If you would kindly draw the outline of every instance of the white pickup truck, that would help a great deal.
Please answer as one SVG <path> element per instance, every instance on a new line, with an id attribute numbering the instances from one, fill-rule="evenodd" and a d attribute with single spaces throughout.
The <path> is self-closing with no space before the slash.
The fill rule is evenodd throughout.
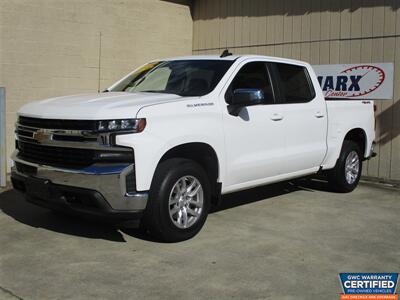
<path id="1" fill-rule="evenodd" d="M 306 62 L 273 57 L 244 55 L 238 57 L 225 52 L 220 56 L 190 56 L 151 62 L 135 70 L 103 92 L 54 98 L 27 104 L 19 110 L 16 128 L 16 149 L 13 155 L 12 181 L 14 188 L 27 194 L 27 200 L 51 209 L 114 218 L 118 220 L 139 220 L 146 230 L 161 240 L 172 242 L 191 238 L 199 232 L 206 220 L 210 207 L 221 195 L 253 187 L 327 171 L 331 187 L 340 192 L 351 192 L 360 180 L 362 161 L 373 156 L 374 126 L 373 102 L 367 101 L 326 101 L 312 67 Z"/>

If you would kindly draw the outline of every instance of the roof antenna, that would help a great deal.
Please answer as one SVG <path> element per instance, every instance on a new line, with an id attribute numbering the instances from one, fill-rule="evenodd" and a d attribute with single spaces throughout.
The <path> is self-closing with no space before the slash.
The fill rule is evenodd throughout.
<path id="1" fill-rule="evenodd" d="M 233 54 L 227 49 L 225 49 L 220 56 L 220 58 L 227 57 L 227 56 L 231 56 Z"/>

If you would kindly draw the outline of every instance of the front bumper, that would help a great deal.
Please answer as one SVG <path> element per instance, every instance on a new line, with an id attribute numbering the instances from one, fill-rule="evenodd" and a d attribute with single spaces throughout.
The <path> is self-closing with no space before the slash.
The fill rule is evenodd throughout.
<path id="1" fill-rule="evenodd" d="M 140 215 L 146 207 L 148 196 L 147 192 L 127 192 L 127 181 L 129 185 L 130 177 L 134 171 L 134 165 L 96 165 L 80 170 L 59 168 L 41 165 L 23 160 L 18 157 L 18 151 L 15 151 L 12 157 L 16 165 L 12 168 L 11 177 L 14 188 L 23 192 L 27 195 L 29 200 L 41 206 L 52 208 L 58 208 L 97 215 L 112 215 L 117 216 Z"/>

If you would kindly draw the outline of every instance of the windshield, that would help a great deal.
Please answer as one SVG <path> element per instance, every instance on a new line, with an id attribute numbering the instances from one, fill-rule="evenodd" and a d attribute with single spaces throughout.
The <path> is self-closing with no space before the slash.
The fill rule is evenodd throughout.
<path id="1" fill-rule="evenodd" d="M 215 87 L 229 68 L 233 63 L 233 61 L 217 60 L 178 60 L 174 61 L 170 61 L 154 63 L 147 67 L 136 72 L 110 90 L 114 92 L 120 91 L 129 92 L 144 92 L 167 93 L 176 94 L 182 96 L 202 96 L 211 92 Z"/>

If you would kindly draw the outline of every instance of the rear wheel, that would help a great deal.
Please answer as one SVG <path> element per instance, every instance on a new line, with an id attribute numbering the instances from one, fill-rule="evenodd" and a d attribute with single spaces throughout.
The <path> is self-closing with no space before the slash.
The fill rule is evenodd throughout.
<path id="1" fill-rule="evenodd" d="M 345 140 L 343 144 L 341 152 L 334 169 L 330 170 L 328 174 L 329 183 L 333 190 L 340 192 L 350 192 L 354 190 L 358 184 L 361 175 L 362 169 L 362 158 L 361 151 L 358 145 L 354 142 Z"/>
<path id="2" fill-rule="evenodd" d="M 210 205 L 210 184 L 206 174 L 202 167 L 195 162 L 187 159 L 173 158 L 163 162 L 157 167 L 151 187 L 150 192 L 149 202 L 146 209 L 144 219 L 144 225 L 150 232 L 150 234 L 163 241 L 170 242 L 175 242 L 185 240 L 194 236 L 200 231 L 206 220 Z"/>

